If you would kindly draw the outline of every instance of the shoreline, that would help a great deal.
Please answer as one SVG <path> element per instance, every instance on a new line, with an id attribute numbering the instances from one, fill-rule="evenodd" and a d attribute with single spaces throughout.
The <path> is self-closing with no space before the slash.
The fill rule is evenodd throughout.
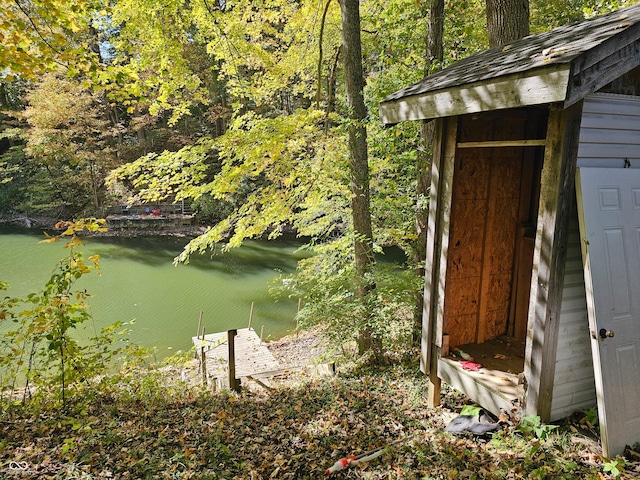
<path id="1" fill-rule="evenodd" d="M 111 229 L 104 232 L 77 232 L 77 236 L 108 237 L 140 237 L 163 236 L 190 237 L 194 238 L 203 234 L 208 230 L 208 227 L 201 225 L 190 225 L 167 229 Z M 49 217 L 33 217 L 25 215 L 18 215 L 8 216 L 4 214 L 0 214 L 0 226 L 7 226 L 32 230 L 45 230 L 51 232 L 60 231 L 54 227 L 60 222 L 65 221 L 57 218 Z"/>
<path id="2" fill-rule="evenodd" d="M 110 229 L 105 232 L 90 232 L 82 231 L 75 234 L 80 237 L 121 237 L 125 238 L 162 236 L 195 238 L 206 233 L 212 227 L 200 224 L 195 224 L 171 228 L 146 228 L 138 229 L 134 228 L 124 229 Z M 0 226 L 7 226 L 32 230 L 44 230 L 52 234 L 61 230 L 55 228 L 56 224 L 65 221 L 61 219 L 52 217 L 33 217 L 25 215 L 8 215 L 0 212 Z M 299 239 L 298 235 L 291 229 L 285 228 L 279 237 L 287 239 L 294 238 Z M 263 237 L 267 236 L 269 232 L 266 232 Z"/>

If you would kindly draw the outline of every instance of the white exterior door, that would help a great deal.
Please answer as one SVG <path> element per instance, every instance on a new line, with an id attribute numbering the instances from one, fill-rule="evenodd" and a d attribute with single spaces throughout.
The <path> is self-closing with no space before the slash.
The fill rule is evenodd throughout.
<path id="1" fill-rule="evenodd" d="M 640 442 L 640 169 L 622 168 L 579 168 L 576 183 L 589 321 L 601 434 L 604 456 L 611 457 L 622 453 L 625 446 Z"/>

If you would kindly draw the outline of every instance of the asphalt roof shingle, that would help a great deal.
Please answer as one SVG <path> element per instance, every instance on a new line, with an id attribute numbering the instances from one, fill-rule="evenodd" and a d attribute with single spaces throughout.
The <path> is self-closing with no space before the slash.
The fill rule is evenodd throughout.
<path id="1" fill-rule="evenodd" d="M 435 73 L 412 85 L 395 92 L 384 99 L 382 103 L 453 87 L 485 81 L 509 75 L 526 72 L 551 66 L 576 62 L 582 54 L 595 48 L 627 30 L 633 29 L 640 30 L 640 4 L 637 5 L 538 34 L 525 37 L 503 46 L 477 53 L 457 62 L 445 69 Z"/>

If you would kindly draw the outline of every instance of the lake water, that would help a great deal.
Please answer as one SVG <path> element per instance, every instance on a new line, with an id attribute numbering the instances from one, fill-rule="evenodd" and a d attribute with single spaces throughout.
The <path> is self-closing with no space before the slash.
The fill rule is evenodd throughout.
<path id="1" fill-rule="evenodd" d="M 94 320 L 85 324 L 91 332 L 119 320 L 125 322 L 135 320 L 130 337 L 132 342 L 147 347 L 156 347 L 159 359 L 191 347 L 191 337 L 196 334 L 201 310 L 207 333 L 247 327 L 253 301 L 254 305 L 253 326 L 259 334 L 264 325 L 264 338 L 277 338 L 295 330 L 296 298 L 276 301 L 269 295 L 269 282 L 280 274 L 294 272 L 297 260 L 305 254 L 295 253 L 301 242 L 293 241 L 249 241 L 240 248 L 219 256 L 193 256 L 190 264 L 174 266 L 173 260 L 189 239 L 165 236 L 161 237 L 86 238 L 80 250 L 85 258 L 98 253 L 101 258 L 101 277 L 92 272 L 77 283 L 92 295 L 88 300 Z M 39 244 L 43 233 L 0 226 L 0 279 L 12 286 L 3 296 L 22 296 L 42 289 L 60 259 L 68 255 L 63 241 L 50 244 Z"/>

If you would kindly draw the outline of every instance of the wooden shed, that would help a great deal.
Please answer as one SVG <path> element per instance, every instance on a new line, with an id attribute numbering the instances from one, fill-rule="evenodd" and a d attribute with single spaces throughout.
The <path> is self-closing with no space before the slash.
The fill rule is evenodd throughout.
<path id="1" fill-rule="evenodd" d="M 549 422 L 597 404 L 605 457 L 616 455 L 640 440 L 640 4 L 619 11 L 521 39 L 505 46 L 478 53 L 387 97 L 380 103 L 381 120 L 388 125 L 411 120 L 435 120 L 435 132 L 429 214 L 421 360 L 422 371 L 429 374 L 431 403 L 439 403 L 441 379 L 494 413 L 517 410 Z M 455 347 L 483 365 L 478 371 L 451 354 Z"/>

